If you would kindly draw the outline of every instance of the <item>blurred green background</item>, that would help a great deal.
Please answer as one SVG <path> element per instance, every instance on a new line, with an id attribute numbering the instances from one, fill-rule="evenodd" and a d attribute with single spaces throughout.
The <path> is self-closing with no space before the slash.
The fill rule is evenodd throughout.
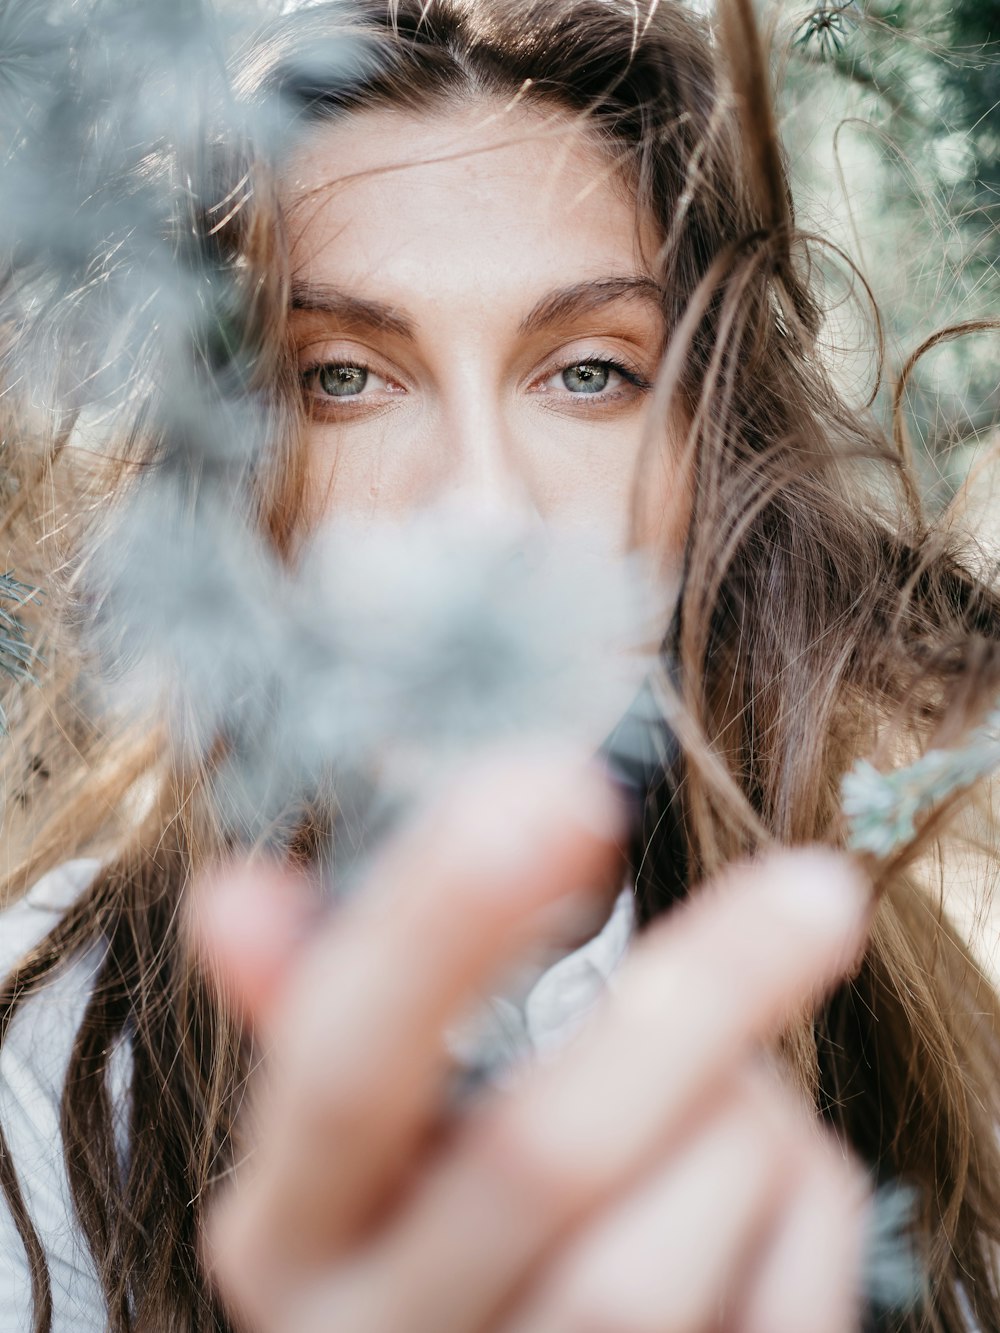
<path id="1" fill-rule="evenodd" d="M 961 321 L 1000 317 L 1000 0 L 859 0 L 810 5 L 798 0 L 761 0 L 761 19 L 773 32 L 781 125 L 795 188 L 800 224 L 834 240 L 855 261 L 871 284 L 885 323 L 888 375 L 894 377 L 911 353 L 938 328 Z M 928 494 L 935 504 L 947 504 L 1000 428 L 1000 332 L 974 334 L 938 347 L 921 360 L 907 397 L 907 420 Z M 836 372 L 853 397 L 865 401 L 875 383 L 872 325 L 845 268 L 830 252 L 822 263 L 834 312 L 829 329 Z M 888 415 L 890 397 L 883 389 L 876 410 Z"/>

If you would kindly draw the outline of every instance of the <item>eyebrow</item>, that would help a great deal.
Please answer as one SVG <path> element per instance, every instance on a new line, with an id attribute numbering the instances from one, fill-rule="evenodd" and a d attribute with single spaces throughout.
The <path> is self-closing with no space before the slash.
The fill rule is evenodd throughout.
<path id="1" fill-rule="evenodd" d="M 527 335 L 620 300 L 638 299 L 661 307 L 662 291 L 656 280 L 644 275 L 629 275 L 579 282 L 546 294 L 521 321 L 520 332 Z M 330 315 L 346 327 L 374 329 L 411 341 L 416 339 L 416 326 L 408 316 L 390 304 L 353 295 L 330 285 L 295 280 L 291 287 L 291 310 Z"/>
<path id="2" fill-rule="evenodd" d="M 662 308 L 662 289 L 654 279 L 645 275 L 629 275 L 581 282 L 549 293 L 538 302 L 520 323 L 521 334 L 534 332 L 623 299 L 637 299 L 656 304 L 658 309 Z"/>
<path id="3" fill-rule="evenodd" d="M 291 310 L 330 315 L 346 327 L 373 329 L 392 334 L 409 341 L 415 340 L 417 330 L 412 320 L 389 304 L 356 296 L 329 285 L 293 281 L 291 288 Z"/>

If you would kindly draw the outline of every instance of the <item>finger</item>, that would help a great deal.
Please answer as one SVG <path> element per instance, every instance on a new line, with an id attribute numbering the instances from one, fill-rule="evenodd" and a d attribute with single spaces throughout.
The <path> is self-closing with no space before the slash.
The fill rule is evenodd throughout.
<path id="1" fill-rule="evenodd" d="M 219 1272 L 245 1273 L 249 1264 L 263 1283 L 327 1258 L 363 1224 L 401 1175 L 436 1106 L 446 1060 L 441 1033 L 449 1018 L 522 939 L 525 917 L 605 876 L 615 864 L 619 820 L 615 797 L 603 777 L 560 756 L 534 754 L 485 763 L 395 842 L 373 871 L 370 882 L 303 958 L 269 1022 L 275 1053 L 269 1090 L 258 1110 L 256 1136 L 261 1148 L 216 1217 L 211 1243 Z"/>
<path id="2" fill-rule="evenodd" d="M 859 1168 L 835 1157 L 833 1147 L 817 1159 L 784 1215 L 760 1265 L 740 1302 L 740 1316 L 732 1321 L 737 1333 L 848 1333 L 857 1333 L 861 1326 L 860 1282 L 864 1221 L 871 1194 Z"/>
<path id="3" fill-rule="evenodd" d="M 798 851 L 736 874 L 646 940 L 621 975 L 612 1002 L 560 1060 L 531 1074 L 521 1091 L 469 1121 L 458 1146 L 381 1243 L 377 1299 L 394 1299 L 397 1312 L 405 1310 L 408 1333 L 460 1333 L 485 1325 L 538 1261 L 579 1221 L 650 1169 L 704 1116 L 758 1041 L 773 1037 L 787 1019 L 854 959 L 865 937 L 868 891 L 849 861 L 826 853 Z M 462 1273 L 461 1285 L 446 1283 L 451 1272 Z"/>
<path id="4" fill-rule="evenodd" d="M 654 1170 L 650 1178 L 571 1240 L 550 1274 L 527 1295 L 524 1311 L 502 1325 L 506 1333 L 666 1333 L 699 1333 L 717 1328 L 723 1294 L 774 1225 L 777 1210 L 803 1172 L 809 1154 L 801 1125 L 789 1117 L 761 1112 L 758 1096 L 745 1097 L 742 1086 L 691 1140 Z"/>
<path id="5" fill-rule="evenodd" d="M 205 876 L 193 887 L 188 918 L 188 933 L 203 968 L 224 999 L 251 1022 L 273 1012 L 295 964 L 320 922 L 322 911 L 317 893 L 304 879 L 271 862 L 246 861 Z"/>
<path id="6" fill-rule="evenodd" d="M 645 937 L 620 975 L 611 1003 L 593 1025 L 589 1041 L 572 1046 L 558 1066 L 541 1070 L 492 1126 L 502 1144 L 508 1141 L 531 1162 L 554 1164 L 558 1180 L 581 1179 L 581 1200 L 617 1186 L 630 1170 L 644 1164 L 648 1149 L 678 1134 L 762 1042 L 770 1041 L 853 964 L 866 938 L 871 889 L 850 859 L 818 850 L 787 852 L 733 872 Z"/>

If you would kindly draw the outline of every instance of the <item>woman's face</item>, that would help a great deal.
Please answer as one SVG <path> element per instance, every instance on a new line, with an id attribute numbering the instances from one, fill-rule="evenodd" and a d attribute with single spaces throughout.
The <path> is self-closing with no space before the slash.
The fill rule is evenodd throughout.
<path id="1" fill-rule="evenodd" d="M 638 218 L 629 192 L 596 141 L 564 117 L 475 103 L 419 117 L 394 111 L 369 112 L 315 131 L 289 167 L 294 342 L 309 412 L 310 521 L 314 524 L 334 513 L 385 518 L 443 502 L 520 522 L 569 525 L 618 550 L 628 543 L 633 480 L 641 451 L 644 455 L 643 512 L 655 516 L 656 531 L 640 535 L 674 551 L 683 543 L 688 503 L 666 446 L 642 449 L 650 423 L 651 387 L 663 349 L 665 329 L 651 263 L 660 239 L 651 218 Z"/>

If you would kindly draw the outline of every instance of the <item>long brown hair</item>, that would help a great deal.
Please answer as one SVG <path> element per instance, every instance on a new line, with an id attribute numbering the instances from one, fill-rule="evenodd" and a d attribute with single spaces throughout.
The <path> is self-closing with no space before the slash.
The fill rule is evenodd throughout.
<path id="1" fill-rule="evenodd" d="M 585 118 L 663 230 L 659 275 L 671 339 L 658 392 L 663 413 L 680 406 L 695 489 L 680 604 L 664 653 L 663 692 L 675 695 L 678 739 L 650 780 L 633 856 L 640 921 L 651 920 L 708 874 L 767 843 L 842 842 L 838 782 L 859 753 L 903 753 L 976 717 L 999 687 L 1000 608 L 924 514 L 905 454 L 863 414 L 845 405 L 826 373 L 819 344 L 823 312 L 810 275 L 819 242 L 798 234 L 769 104 L 763 51 L 746 0 L 723 4 L 717 36 L 677 0 L 640 7 L 626 0 L 356 0 L 349 6 L 315 6 L 272 24 L 242 57 L 234 86 L 249 100 L 277 90 L 303 127 L 381 104 L 420 112 L 451 99 L 516 98 Z M 109 726 L 87 708 L 87 665 L 80 644 L 82 558 L 103 512 L 157 454 L 140 413 L 123 424 L 113 457 L 83 466 L 68 442 L 71 413 L 39 421 L 8 406 L 7 451 L 18 484 L 6 521 L 16 568 L 47 594 L 27 615 L 45 657 L 39 683 L 13 689 L 5 760 L 6 898 L 14 898 L 51 866 L 85 853 L 103 865 L 88 889 L 5 983 L 3 1036 L 16 1012 L 72 956 L 103 939 L 104 957 L 73 1047 L 62 1102 L 62 1144 L 76 1212 L 104 1288 L 112 1330 L 227 1327 L 196 1256 L 204 1194 L 226 1169 L 249 1055 L 235 1022 L 198 978 L 178 926 L 178 907 L 193 873 L 226 851 L 204 774 L 179 761 L 162 727 L 136 734 Z M 906 867 L 934 839 L 934 828 L 879 874 L 881 905 L 860 970 L 801 1031 L 789 1035 L 789 1056 L 824 1116 L 881 1178 L 915 1186 L 925 1282 L 921 1305 L 892 1326 L 960 1333 L 964 1300 L 984 1328 L 1000 1328 L 1000 1294 L 993 1254 L 1000 1239 L 1000 1064 L 996 999 L 933 896 Z M 281 218 L 268 166 L 234 152 L 192 207 L 189 181 L 177 181 L 186 220 L 245 297 L 261 381 L 273 391 L 281 461 L 254 480 L 255 522 L 279 554 L 295 532 L 304 476 L 282 349 L 289 287 Z M 0 1177 L 32 1264 L 37 1329 L 51 1327 L 51 1293 L 44 1252 L 8 1154 L 0 1151 Z M 129 1161 L 119 1165 L 107 1085 L 109 1053 L 124 1034 L 132 1052 Z M 326 85 L 298 55 L 346 31 L 361 45 L 350 78 Z M 221 225 L 217 206 L 249 172 L 255 188 Z"/>

